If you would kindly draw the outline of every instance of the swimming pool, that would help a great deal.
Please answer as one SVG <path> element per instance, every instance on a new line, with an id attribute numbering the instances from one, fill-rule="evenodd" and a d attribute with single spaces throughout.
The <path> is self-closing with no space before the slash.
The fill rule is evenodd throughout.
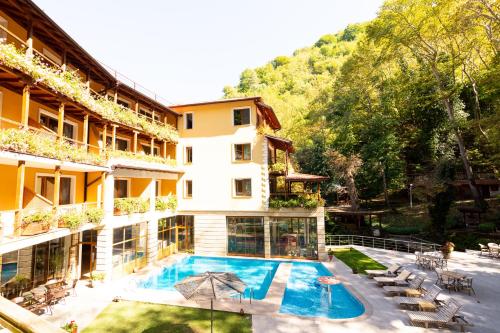
<path id="1" fill-rule="evenodd" d="M 332 276 L 330 272 L 323 264 L 319 263 L 293 262 L 292 266 L 292 270 L 288 280 L 281 306 L 280 313 L 290 314 L 311 317 L 324 317 L 332 319 L 343 319 L 357 317 L 364 313 L 364 306 L 341 284 L 331 286 L 331 305 L 328 304 L 328 292 L 317 282 L 317 278 L 321 276 Z"/>
<path id="2" fill-rule="evenodd" d="M 174 291 L 174 285 L 178 282 L 189 276 L 203 273 L 207 271 L 218 272 L 231 272 L 237 274 L 239 278 L 245 282 L 248 286 L 245 292 L 245 298 L 249 298 L 251 289 L 253 288 L 253 298 L 259 300 L 264 299 L 274 276 L 280 263 L 279 261 L 275 261 L 256 259 L 242 259 L 236 258 L 214 257 L 191 256 L 164 268 L 159 274 L 152 276 L 138 283 L 139 288 Z"/>

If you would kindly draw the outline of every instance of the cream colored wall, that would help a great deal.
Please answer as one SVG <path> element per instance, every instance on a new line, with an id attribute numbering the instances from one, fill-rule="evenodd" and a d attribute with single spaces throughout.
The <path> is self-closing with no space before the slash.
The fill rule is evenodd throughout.
<path id="1" fill-rule="evenodd" d="M 238 101 L 240 102 L 223 103 L 186 107 L 178 107 L 174 109 L 179 113 L 193 112 L 193 130 L 185 130 L 183 118 L 179 119 L 180 140 L 177 146 L 177 161 L 184 169 L 185 173 L 177 184 L 177 189 L 179 204 L 179 210 L 200 210 L 209 211 L 214 210 L 235 211 L 264 209 L 261 191 L 265 191 L 268 185 L 263 179 L 262 175 L 264 163 L 264 154 L 263 150 L 264 138 L 256 133 L 256 109 L 253 101 Z M 233 144 L 251 143 L 252 147 L 252 160 L 248 162 L 233 162 Z M 234 192 L 234 178 L 252 178 L 252 197 L 235 197 Z M 233 108 L 251 107 L 251 125 L 233 126 Z M 185 156 L 185 149 L 188 145 L 193 147 L 193 164 L 184 164 Z M 185 198 L 185 180 L 193 180 L 193 198 Z"/>

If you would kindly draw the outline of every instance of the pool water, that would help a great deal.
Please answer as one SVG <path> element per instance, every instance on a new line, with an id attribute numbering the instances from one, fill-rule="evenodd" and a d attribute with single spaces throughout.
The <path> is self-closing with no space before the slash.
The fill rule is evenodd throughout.
<path id="1" fill-rule="evenodd" d="M 253 294 L 252 298 L 260 300 L 265 298 L 270 285 L 280 263 L 279 261 L 274 261 L 255 259 L 242 259 L 236 258 L 214 257 L 191 256 L 164 268 L 159 274 L 152 276 L 138 283 L 139 288 L 174 291 L 174 285 L 178 282 L 190 276 L 200 274 L 207 271 L 216 272 L 230 272 L 234 273 L 248 285 L 245 291 L 245 298 L 249 298 L 252 287 L 253 289 Z"/>
<path id="2" fill-rule="evenodd" d="M 14 277 L 17 273 L 17 263 L 15 262 L 13 263 L 3 263 L 1 269 L 1 278 L 0 280 L 2 284 L 5 283 Z"/>
<path id="3" fill-rule="evenodd" d="M 292 266 L 292 270 L 288 280 L 281 306 L 280 313 L 311 317 L 324 317 L 332 319 L 343 319 L 357 317 L 364 313 L 364 306 L 341 284 L 331 286 L 331 301 L 329 306 L 328 297 L 328 291 L 316 281 L 319 276 L 332 276 L 330 272 L 323 264 L 319 263 L 293 262 Z"/>

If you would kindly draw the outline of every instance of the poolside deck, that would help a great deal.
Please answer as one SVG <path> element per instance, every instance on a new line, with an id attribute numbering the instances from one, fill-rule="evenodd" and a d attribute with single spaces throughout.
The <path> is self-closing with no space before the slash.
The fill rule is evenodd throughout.
<path id="1" fill-rule="evenodd" d="M 438 330 L 414 327 L 410 326 L 405 313 L 394 304 L 391 297 L 386 297 L 373 281 L 362 275 L 353 275 L 348 267 L 335 259 L 333 263 L 324 263 L 334 274 L 344 277 L 353 293 L 365 303 L 367 312 L 359 318 L 348 320 L 330 320 L 322 318 L 302 318 L 278 313 L 281 300 L 291 268 L 289 264 L 280 265 L 265 301 L 253 301 L 251 306 L 247 300 L 240 305 L 238 301 L 218 301 L 215 305 L 216 309 L 231 311 L 239 311 L 241 307 L 248 313 L 253 313 L 253 332 L 299 333 L 354 332 L 434 332 Z M 442 299 L 451 296 L 464 304 L 462 312 L 467 320 L 474 323 L 474 327 L 465 327 L 466 332 L 482 332 L 489 333 L 498 332 L 500 321 L 497 310 L 500 303 L 500 260 L 482 257 L 477 254 L 454 252 L 448 264 L 449 269 L 465 272 L 473 277 L 476 296 L 458 292 L 443 292 Z M 190 302 L 185 300 L 179 295 L 135 290 L 131 282 L 146 275 L 177 258 L 170 257 L 156 265 L 112 284 L 93 289 L 87 288 L 83 282 L 77 288 L 78 297 L 68 297 L 66 304 L 57 304 L 53 315 L 43 315 L 44 318 L 58 326 L 71 320 L 77 320 L 81 329 L 89 324 L 112 300 L 114 296 L 158 303 L 208 308 L 209 304 Z M 378 261 L 387 265 L 396 262 L 407 265 L 410 270 L 428 275 L 424 286 L 430 286 L 435 280 L 435 274 L 431 271 L 421 271 L 413 263 L 415 255 L 398 252 L 359 247 L 354 247 Z"/>

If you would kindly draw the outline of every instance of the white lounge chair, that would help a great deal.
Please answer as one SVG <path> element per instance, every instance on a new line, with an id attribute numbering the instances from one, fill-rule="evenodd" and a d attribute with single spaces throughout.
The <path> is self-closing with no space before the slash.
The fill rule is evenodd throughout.
<path id="1" fill-rule="evenodd" d="M 418 306 L 420 303 L 425 302 L 429 302 L 434 303 L 437 297 L 440 293 L 442 289 L 436 285 L 432 285 L 421 297 L 394 297 L 393 300 L 398 304 L 403 307 Z"/>
<path id="2" fill-rule="evenodd" d="M 405 294 L 413 292 L 417 292 L 420 291 L 421 286 L 425 280 L 425 276 L 421 275 L 417 275 L 414 279 L 410 280 L 408 286 L 384 286 L 383 288 L 385 293 L 389 294 L 390 295 L 398 295 Z"/>
<path id="3" fill-rule="evenodd" d="M 457 314 L 462 306 L 455 300 L 450 298 L 435 312 L 407 311 L 411 324 L 415 326 L 417 324 L 423 324 L 425 328 L 428 328 L 430 324 L 435 325 L 438 327 L 442 327 L 452 323 L 454 323 L 454 319 Z"/>
<path id="4" fill-rule="evenodd" d="M 368 276 L 368 278 L 372 278 L 378 276 L 395 276 L 402 266 L 401 265 L 396 263 L 384 270 L 365 270 L 365 271 Z"/>
<path id="5" fill-rule="evenodd" d="M 374 279 L 377 283 L 379 286 L 390 285 L 395 285 L 405 286 L 409 285 L 407 279 L 411 276 L 411 272 L 407 270 L 403 270 L 398 276 L 394 277 L 375 277 Z"/>

